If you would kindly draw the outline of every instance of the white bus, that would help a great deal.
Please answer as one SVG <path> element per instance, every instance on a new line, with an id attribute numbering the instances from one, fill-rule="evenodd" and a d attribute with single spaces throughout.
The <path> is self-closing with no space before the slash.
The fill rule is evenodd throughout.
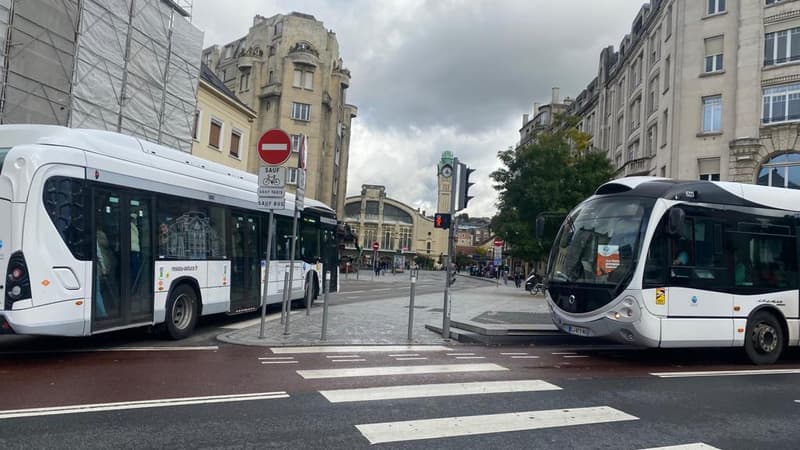
<path id="1" fill-rule="evenodd" d="M 0 125 L 0 273 L 5 276 L 0 283 L 3 301 L 0 305 L 0 333 L 82 336 L 126 328 L 164 324 L 169 336 L 177 340 L 191 334 L 200 315 L 254 311 L 261 305 L 269 214 L 257 209 L 256 176 L 139 139 L 110 132 L 41 125 Z M 308 198 L 299 220 L 299 235 L 291 297 L 309 305 L 320 291 L 322 269 L 331 271 L 334 289 L 338 272 L 337 222 L 333 209 Z M 267 303 L 280 303 L 283 295 L 284 269 L 288 266 L 292 217 L 290 211 L 276 211 Z M 286 207 L 295 207 L 291 196 Z"/>
<path id="2" fill-rule="evenodd" d="M 577 206 L 564 220 L 552 247 L 545 279 L 547 301 L 555 324 L 565 332 L 582 336 L 596 336 L 649 347 L 744 347 L 749 358 L 756 364 L 770 364 L 776 361 L 786 347 L 800 344 L 800 299 L 798 291 L 798 232 L 800 225 L 800 191 L 730 182 L 684 181 L 647 177 L 617 179 L 599 187 L 594 195 Z"/>

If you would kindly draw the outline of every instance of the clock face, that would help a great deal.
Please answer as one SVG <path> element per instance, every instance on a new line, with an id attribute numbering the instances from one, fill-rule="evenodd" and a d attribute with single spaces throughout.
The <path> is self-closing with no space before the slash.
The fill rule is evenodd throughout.
<path id="1" fill-rule="evenodd" d="M 450 177 L 452 174 L 452 168 L 449 166 L 447 165 L 443 167 L 441 171 L 442 176 L 446 177 Z"/>

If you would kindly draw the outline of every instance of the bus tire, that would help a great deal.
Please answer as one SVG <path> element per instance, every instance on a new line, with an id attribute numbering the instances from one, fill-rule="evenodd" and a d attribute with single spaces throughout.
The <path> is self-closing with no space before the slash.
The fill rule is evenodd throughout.
<path id="1" fill-rule="evenodd" d="M 198 320 L 199 311 L 197 295 L 194 289 L 189 285 L 184 283 L 176 287 L 169 297 L 166 307 L 165 322 L 166 330 L 169 337 L 174 340 L 180 340 L 188 337 L 192 334 Z"/>
<path id="2" fill-rule="evenodd" d="M 752 362 L 757 365 L 773 364 L 777 361 L 783 351 L 785 344 L 785 338 L 783 328 L 774 313 L 762 310 L 755 313 L 748 321 L 746 329 L 745 344 L 745 350 L 747 355 Z"/>

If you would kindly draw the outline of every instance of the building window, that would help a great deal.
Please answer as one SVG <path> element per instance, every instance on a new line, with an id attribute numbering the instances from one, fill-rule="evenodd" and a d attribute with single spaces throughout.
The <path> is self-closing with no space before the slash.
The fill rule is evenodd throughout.
<path id="1" fill-rule="evenodd" d="M 225 47 L 224 54 L 224 58 L 228 59 L 233 57 L 233 45 L 229 45 Z"/>
<path id="2" fill-rule="evenodd" d="M 668 56 L 665 58 L 664 79 L 664 92 L 665 92 L 669 89 L 670 85 L 671 71 L 671 58 L 672 57 Z"/>
<path id="3" fill-rule="evenodd" d="M 632 132 L 639 128 L 641 120 L 641 95 L 632 102 L 630 109 L 630 113 L 631 121 L 630 119 L 631 127 L 629 132 L 633 133 Z"/>
<path id="4" fill-rule="evenodd" d="M 639 141 L 638 139 L 628 146 L 627 162 L 628 161 L 629 162 L 634 160 L 638 158 L 639 148 Z"/>
<path id="5" fill-rule="evenodd" d="M 240 131 L 236 130 L 232 130 L 231 134 L 230 143 L 230 147 L 229 151 L 230 155 L 238 159 L 240 158 L 240 143 L 242 135 Z"/>
<path id="6" fill-rule="evenodd" d="M 297 120 L 310 121 L 310 105 L 306 104 L 293 102 L 292 105 L 292 113 L 291 118 Z"/>
<path id="7" fill-rule="evenodd" d="M 665 30 L 665 41 L 668 40 L 672 33 L 673 21 L 673 7 L 671 3 L 666 11 Z"/>
<path id="8" fill-rule="evenodd" d="M 666 176 L 666 166 L 662 166 L 660 170 L 660 176 L 665 178 Z"/>
<path id="9" fill-rule="evenodd" d="M 656 154 L 658 134 L 657 129 L 657 124 L 653 124 L 648 130 L 647 135 L 647 152 L 648 156 L 652 156 Z"/>
<path id="10" fill-rule="evenodd" d="M 669 130 L 668 123 L 668 110 L 663 111 L 662 124 L 662 130 L 661 145 L 662 147 L 667 145 L 668 131 Z"/>
<path id="11" fill-rule="evenodd" d="M 766 0 L 766 5 L 770 5 L 779 3 L 785 0 Z"/>
<path id="12" fill-rule="evenodd" d="M 651 80 L 649 88 L 648 97 L 648 114 L 652 114 L 654 112 L 658 109 L 658 101 L 659 97 L 658 88 L 660 84 L 659 77 L 657 76 Z"/>
<path id="13" fill-rule="evenodd" d="M 721 105 L 721 96 L 717 95 L 718 96 L 703 97 L 703 118 L 702 131 L 705 133 L 710 133 L 721 132 L 721 116 L 722 112 Z"/>
<path id="14" fill-rule="evenodd" d="M 624 86 L 625 82 L 624 77 L 619 83 L 618 87 L 617 88 L 617 108 L 618 110 L 622 109 L 625 103 L 624 100 Z"/>
<path id="15" fill-rule="evenodd" d="M 765 34 L 765 47 L 764 66 L 778 65 L 800 60 L 800 26 L 792 29 L 769 33 Z"/>
<path id="16" fill-rule="evenodd" d="M 302 139 L 302 135 L 298 135 L 294 134 L 289 137 L 291 138 L 292 152 L 299 152 L 299 151 L 301 144 Z"/>
<path id="17" fill-rule="evenodd" d="M 622 116 L 619 116 L 617 121 L 616 140 L 616 145 L 618 146 L 622 144 L 623 143 L 624 129 L 624 116 L 620 115 Z"/>
<path id="18" fill-rule="evenodd" d="M 631 72 L 631 91 L 638 87 L 641 83 L 642 77 L 642 56 L 636 58 L 632 67 Z"/>
<path id="19" fill-rule="evenodd" d="M 698 159 L 699 179 L 709 181 L 720 181 L 720 158 L 705 158 L 701 159 Z"/>
<path id="20" fill-rule="evenodd" d="M 724 43 L 723 36 L 717 36 L 715 37 L 705 39 L 705 50 L 704 69 L 705 73 L 709 73 L 718 72 L 723 70 L 723 47 Z"/>
<path id="21" fill-rule="evenodd" d="M 661 48 L 661 28 L 659 27 L 651 37 L 650 40 L 650 67 L 653 67 L 660 58 Z"/>
<path id="22" fill-rule="evenodd" d="M 282 22 L 279 22 L 274 25 L 274 35 L 276 36 L 280 36 L 282 33 L 283 26 Z"/>
<path id="23" fill-rule="evenodd" d="M 760 168 L 757 180 L 758 185 L 781 187 L 796 189 L 800 189 L 800 154 L 796 153 L 789 153 L 780 155 L 771 159 Z"/>
<path id="24" fill-rule="evenodd" d="M 764 124 L 794 121 L 800 120 L 800 84 L 789 85 L 767 88 L 763 89 L 763 108 L 762 121 Z"/>
<path id="25" fill-rule="evenodd" d="M 707 0 L 707 15 L 712 15 L 721 13 L 726 11 L 726 0 Z"/>
<path id="26" fill-rule="evenodd" d="M 220 139 L 221 140 L 223 122 L 212 118 L 210 121 L 209 142 L 209 145 L 214 148 L 219 149 L 221 145 Z"/>
<path id="27" fill-rule="evenodd" d="M 227 81 L 227 69 L 223 69 L 222 72 L 222 81 Z"/>
<path id="28" fill-rule="evenodd" d="M 300 88 L 304 88 L 308 90 L 313 90 L 313 72 L 300 70 L 301 69 L 295 69 L 294 72 L 293 87 Z"/>
<path id="29" fill-rule="evenodd" d="M 201 114 L 200 110 L 196 110 L 194 116 L 193 124 L 192 129 L 192 137 L 194 140 L 198 140 L 199 130 L 200 118 Z"/>
<path id="30" fill-rule="evenodd" d="M 240 77 L 239 89 L 240 91 L 244 91 L 249 89 L 249 86 L 250 72 L 244 72 Z"/>
<path id="31" fill-rule="evenodd" d="M 295 185 L 297 184 L 298 174 L 298 169 L 289 167 L 288 169 L 287 167 L 287 176 L 288 174 L 287 180 L 287 184 Z"/>
<path id="32" fill-rule="evenodd" d="M 268 83 L 271 84 L 274 82 L 274 71 L 272 70 L 269 71 L 268 79 Z"/>

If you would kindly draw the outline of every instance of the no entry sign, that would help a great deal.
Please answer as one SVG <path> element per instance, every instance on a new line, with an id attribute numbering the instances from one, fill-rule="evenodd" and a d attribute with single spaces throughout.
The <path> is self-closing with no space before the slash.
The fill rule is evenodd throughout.
<path id="1" fill-rule="evenodd" d="M 280 165 L 286 162 L 291 154 L 291 140 L 288 134 L 282 130 L 278 129 L 271 129 L 264 133 L 261 137 L 258 142 L 257 150 L 260 157 L 263 162 L 268 165 Z"/>

